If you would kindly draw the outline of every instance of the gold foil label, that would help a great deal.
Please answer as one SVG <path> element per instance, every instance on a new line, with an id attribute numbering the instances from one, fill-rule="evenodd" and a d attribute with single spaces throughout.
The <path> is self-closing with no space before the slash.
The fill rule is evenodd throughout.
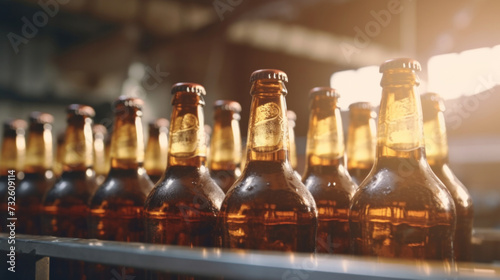
<path id="1" fill-rule="evenodd" d="M 178 116 L 173 123 L 171 127 L 171 142 L 170 153 L 175 156 L 194 156 L 198 153 L 197 148 L 202 145 L 205 146 L 204 139 L 204 132 L 200 129 L 198 119 L 195 115 L 189 113 L 182 116 Z"/>
<path id="2" fill-rule="evenodd" d="M 255 150 L 269 152 L 276 151 L 281 145 L 283 132 L 288 133 L 287 128 L 284 124 L 280 107 L 274 103 L 270 102 L 258 107 L 256 112 L 254 130 L 251 132 L 254 134 L 252 146 L 253 146 Z"/>

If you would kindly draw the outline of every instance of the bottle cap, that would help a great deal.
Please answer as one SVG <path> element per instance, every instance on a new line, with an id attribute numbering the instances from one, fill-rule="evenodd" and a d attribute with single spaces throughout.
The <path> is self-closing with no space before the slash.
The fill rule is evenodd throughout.
<path id="1" fill-rule="evenodd" d="M 149 127 L 152 128 L 156 128 L 156 129 L 164 127 L 169 127 L 170 122 L 167 119 L 163 118 L 158 118 L 158 119 L 150 121 L 149 123 Z"/>
<path id="2" fill-rule="evenodd" d="M 9 130 L 13 130 L 15 131 L 20 129 L 25 130 L 27 127 L 27 123 L 25 120 L 19 119 L 9 119 L 5 121 L 4 122 L 4 131 Z"/>
<path id="3" fill-rule="evenodd" d="M 107 129 L 104 125 L 100 124 L 94 124 L 92 128 L 94 136 L 95 135 L 106 135 L 107 133 Z"/>
<path id="4" fill-rule="evenodd" d="M 68 106 L 66 111 L 67 113 L 76 115 L 89 117 L 93 117 L 95 116 L 95 112 L 93 108 L 89 106 L 85 105 L 77 104 L 72 104 Z"/>
<path id="5" fill-rule="evenodd" d="M 411 58 L 395 58 L 397 59 L 392 59 L 388 60 L 381 64 L 379 71 L 381 73 L 385 72 L 386 70 L 393 69 L 410 69 L 416 71 L 421 71 L 421 67 L 420 63 L 416 60 Z"/>
<path id="6" fill-rule="evenodd" d="M 227 111 L 231 111 L 236 113 L 240 113 L 242 109 L 240 103 L 230 100 L 216 100 L 214 103 L 214 109 L 218 109 Z"/>
<path id="7" fill-rule="evenodd" d="M 29 119 L 30 123 L 45 124 L 49 124 L 53 123 L 54 119 L 54 118 L 51 114 L 47 113 L 39 112 L 40 111 L 35 111 L 30 114 Z"/>
<path id="8" fill-rule="evenodd" d="M 144 101 L 142 99 L 134 97 L 124 96 L 123 95 L 113 102 L 113 106 L 115 109 L 119 106 L 130 107 L 134 107 L 140 109 L 142 109 L 144 105 Z"/>
<path id="9" fill-rule="evenodd" d="M 206 94 L 205 88 L 201 85 L 196 83 L 180 82 L 182 83 L 177 83 L 173 85 L 171 90 L 171 94 L 174 94 L 178 92 L 192 92 L 197 94 L 201 96 L 205 96 Z"/>
<path id="10" fill-rule="evenodd" d="M 336 89 L 328 87 L 315 87 L 309 91 L 309 97 L 311 98 L 317 95 L 323 95 L 331 97 L 339 98 L 340 96 Z"/>
<path id="11" fill-rule="evenodd" d="M 296 121 L 297 117 L 296 113 L 295 112 L 291 110 L 287 110 L 287 119 L 292 121 Z"/>
<path id="12" fill-rule="evenodd" d="M 352 109 L 360 109 L 369 110 L 373 110 L 373 107 L 371 103 L 369 102 L 356 102 L 351 104 L 350 104 L 348 108 L 351 110 Z"/>
<path id="13" fill-rule="evenodd" d="M 422 106 L 423 108 L 430 107 L 436 107 L 434 108 L 440 111 L 444 111 L 445 110 L 444 101 L 440 95 L 436 93 L 432 92 L 428 92 L 420 95 Z"/>
<path id="14" fill-rule="evenodd" d="M 255 80 L 262 79 L 280 80 L 281 81 L 288 82 L 288 78 L 286 73 L 280 70 L 272 69 L 262 69 L 260 70 L 255 71 L 251 74 L 250 81 L 250 82 L 254 82 Z"/>

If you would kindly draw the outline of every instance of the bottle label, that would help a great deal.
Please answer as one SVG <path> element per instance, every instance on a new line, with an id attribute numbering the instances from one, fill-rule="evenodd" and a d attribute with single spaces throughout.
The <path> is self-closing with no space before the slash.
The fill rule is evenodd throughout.
<path id="1" fill-rule="evenodd" d="M 254 130 L 250 132 L 254 134 L 252 146 L 258 152 L 270 152 L 277 151 L 281 146 L 282 148 L 283 133 L 288 133 L 287 128 L 284 124 L 281 110 L 279 106 L 273 102 L 269 102 L 258 107 L 256 112 L 254 124 Z"/>
<path id="2" fill-rule="evenodd" d="M 421 146 L 423 144 L 418 141 L 423 137 L 421 136 L 422 129 L 421 125 L 422 121 L 417 111 L 413 109 L 415 101 L 410 98 L 404 98 L 399 100 L 395 100 L 392 106 L 388 107 L 389 111 L 387 117 L 387 122 L 383 126 L 384 131 L 391 132 L 387 136 L 387 146 L 394 150 L 405 151 L 412 150 Z"/>
<path id="3" fill-rule="evenodd" d="M 171 140 L 170 153 L 175 156 L 180 157 L 195 156 L 201 154 L 205 154 L 202 148 L 206 146 L 204 138 L 205 138 L 204 132 L 200 128 L 199 124 L 198 119 L 194 114 L 189 113 L 182 116 L 178 116 L 175 120 L 171 128 L 171 134 L 172 132 Z"/>

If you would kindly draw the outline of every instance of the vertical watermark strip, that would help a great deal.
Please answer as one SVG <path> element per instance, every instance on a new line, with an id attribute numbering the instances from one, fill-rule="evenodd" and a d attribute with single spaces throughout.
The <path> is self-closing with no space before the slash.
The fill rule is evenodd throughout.
<path id="1" fill-rule="evenodd" d="M 16 224 L 17 220 L 16 213 L 16 202 L 15 204 L 16 194 L 15 190 L 16 184 L 16 170 L 8 170 L 8 197 L 7 195 L 8 203 L 8 216 L 5 222 L 7 223 L 7 228 L 9 233 L 8 242 L 11 245 L 7 254 L 7 262 L 9 265 L 7 269 L 11 272 L 15 272 L 16 260 L 15 246 L 16 232 Z"/>

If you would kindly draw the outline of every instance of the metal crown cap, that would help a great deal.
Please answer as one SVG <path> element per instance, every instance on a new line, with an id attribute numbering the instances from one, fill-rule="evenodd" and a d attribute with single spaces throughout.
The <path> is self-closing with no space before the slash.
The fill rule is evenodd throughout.
<path id="1" fill-rule="evenodd" d="M 113 102 L 113 107 L 115 107 L 115 108 L 120 105 L 122 105 L 126 107 L 134 107 L 140 109 L 142 109 L 144 105 L 144 101 L 142 99 L 135 97 L 123 96 L 123 95 Z"/>
<path id="2" fill-rule="evenodd" d="M 166 118 L 159 118 L 154 120 L 153 119 L 150 123 L 149 121 L 149 127 L 154 128 L 169 127 L 170 123 Z"/>
<path id="3" fill-rule="evenodd" d="M 106 135 L 107 133 L 107 129 L 104 125 L 100 124 L 94 124 L 92 128 L 93 134 L 96 135 L 100 134 L 102 135 Z"/>
<path id="4" fill-rule="evenodd" d="M 295 112 L 291 110 L 287 110 L 286 115 L 287 113 L 287 119 L 292 121 L 296 121 L 297 117 L 297 116 Z"/>
<path id="5" fill-rule="evenodd" d="M 288 82 L 288 78 L 286 73 L 280 70 L 274 69 L 262 69 L 260 70 L 255 71 L 251 74 L 250 81 L 250 82 L 254 82 L 255 80 L 262 79 L 280 80 L 281 81 Z"/>
<path id="6" fill-rule="evenodd" d="M 54 119 L 53 115 L 47 113 L 36 111 L 35 111 L 30 114 L 29 119 L 30 123 L 46 124 L 50 124 L 53 123 Z"/>
<path id="7" fill-rule="evenodd" d="M 214 103 L 214 109 L 218 109 L 227 111 L 231 111 L 236 113 L 240 113 L 242 109 L 240 103 L 237 102 L 232 100 L 216 100 Z"/>
<path id="8" fill-rule="evenodd" d="M 309 91 L 309 97 L 311 98 L 318 95 L 322 95 L 330 97 L 339 98 L 340 96 L 336 89 L 328 87 L 315 87 Z"/>
<path id="9" fill-rule="evenodd" d="M 25 120 L 19 119 L 9 119 L 4 121 L 4 130 L 18 130 L 20 129 L 25 130 L 27 127 L 27 123 Z"/>
<path id="10" fill-rule="evenodd" d="M 382 73 L 390 69 L 410 69 L 416 71 L 421 71 L 421 67 L 420 63 L 416 60 L 411 58 L 398 58 L 394 59 L 387 60 L 383 63 L 382 63 L 379 69 L 379 72 Z"/>
<path id="11" fill-rule="evenodd" d="M 78 104 L 72 104 L 67 107 L 66 112 L 69 113 L 80 116 L 93 117 L 95 116 L 95 110 L 91 107 L 86 105 Z"/>
<path id="12" fill-rule="evenodd" d="M 351 110 L 352 109 L 358 109 L 373 110 L 373 107 L 371 103 L 369 102 L 357 102 L 350 104 L 348 108 Z"/>
<path id="13" fill-rule="evenodd" d="M 178 92 L 190 92 L 195 93 L 201 96 L 205 96 L 206 94 L 205 88 L 201 85 L 196 83 L 185 82 L 181 82 L 173 85 L 171 89 L 171 94 L 174 94 Z"/>
<path id="14" fill-rule="evenodd" d="M 422 106 L 423 107 L 427 107 L 427 106 L 431 107 L 435 107 L 435 109 L 442 111 L 446 110 L 445 109 L 444 101 L 442 97 L 438 94 L 433 92 L 428 92 L 420 95 Z"/>

